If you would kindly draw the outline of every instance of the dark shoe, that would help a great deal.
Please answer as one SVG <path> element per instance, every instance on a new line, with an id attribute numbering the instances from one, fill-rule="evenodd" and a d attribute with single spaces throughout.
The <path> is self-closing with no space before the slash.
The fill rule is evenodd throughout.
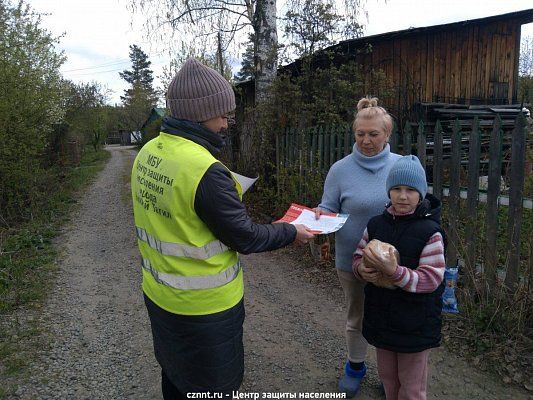
<path id="1" fill-rule="evenodd" d="M 342 393 L 346 393 L 346 397 L 350 398 L 355 396 L 359 390 L 360 384 L 366 373 L 366 365 L 360 370 L 353 370 L 350 366 L 348 361 L 345 366 L 345 375 L 340 379 L 339 384 L 339 391 Z"/>

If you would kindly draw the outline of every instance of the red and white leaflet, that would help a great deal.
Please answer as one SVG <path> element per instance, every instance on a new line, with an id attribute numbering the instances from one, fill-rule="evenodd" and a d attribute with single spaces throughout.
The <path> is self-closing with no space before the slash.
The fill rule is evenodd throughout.
<path id="1" fill-rule="evenodd" d="M 315 233 L 320 234 L 326 234 L 334 232 L 340 229 L 346 221 L 349 215 L 347 214 L 338 214 L 326 212 L 323 212 L 318 220 L 315 218 L 315 214 L 313 210 L 307 207 L 293 203 L 282 218 L 278 222 L 286 222 L 292 224 L 302 224 Z"/>

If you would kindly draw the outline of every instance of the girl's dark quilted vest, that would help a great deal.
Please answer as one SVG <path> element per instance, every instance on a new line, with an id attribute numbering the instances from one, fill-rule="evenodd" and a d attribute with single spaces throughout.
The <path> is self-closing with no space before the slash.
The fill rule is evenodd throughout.
<path id="1" fill-rule="evenodd" d="M 439 346 L 441 338 L 441 313 L 442 303 L 441 296 L 444 289 L 442 282 L 433 293 L 411 293 L 399 288 L 393 290 L 378 287 L 368 282 L 365 288 L 365 301 L 363 327 L 363 334 L 367 341 L 376 347 L 398 352 L 413 353 Z M 427 199 L 417 209 L 414 214 L 407 216 L 394 217 L 386 211 L 381 215 L 372 218 L 367 225 L 369 240 L 376 239 L 389 243 L 396 247 L 400 255 L 400 265 L 413 269 L 418 267 L 420 255 L 428 240 L 434 233 L 439 232 L 444 236 L 440 226 L 440 202 L 432 196 L 428 195 L 432 205 L 438 208 L 430 207 Z"/>

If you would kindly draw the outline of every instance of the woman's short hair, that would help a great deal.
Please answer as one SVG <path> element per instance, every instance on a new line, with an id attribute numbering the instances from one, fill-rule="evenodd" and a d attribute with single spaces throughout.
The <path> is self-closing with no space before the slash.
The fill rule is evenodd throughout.
<path id="1" fill-rule="evenodd" d="M 358 120 L 363 119 L 369 119 L 380 118 L 383 124 L 384 130 L 387 135 L 389 135 L 392 133 L 393 125 L 393 121 L 391 115 L 382 107 L 378 105 L 378 98 L 374 97 L 368 96 L 361 98 L 358 102 L 355 114 L 355 118 L 353 124 L 353 130 L 356 130 Z"/>

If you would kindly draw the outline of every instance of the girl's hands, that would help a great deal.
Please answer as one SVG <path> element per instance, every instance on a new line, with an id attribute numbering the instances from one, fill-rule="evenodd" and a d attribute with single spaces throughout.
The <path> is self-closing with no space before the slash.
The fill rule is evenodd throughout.
<path id="1" fill-rule="evenodd" d="M 394 275 L 398 266 L 396 256 L 392 248 L 389 249 L 389 253 L 386 255 L 381 254 L 375 251 L 370 247 L 367 246 L 363 251 L 365 257 L 371 265 L 372 264 L 378 270 L 384 273 L 385 275 L 390 276 Z"/>
<path id="2" fill-rule="evenodd" d="M 366 281 L 371 283 L 375 283 L 376 282 L 382 277 L 382 273 L 373 268 L 369 267 L 368 268 L 365 264 L 362 260 L 358 267 L 358 272 L 361 277 Z"/>

